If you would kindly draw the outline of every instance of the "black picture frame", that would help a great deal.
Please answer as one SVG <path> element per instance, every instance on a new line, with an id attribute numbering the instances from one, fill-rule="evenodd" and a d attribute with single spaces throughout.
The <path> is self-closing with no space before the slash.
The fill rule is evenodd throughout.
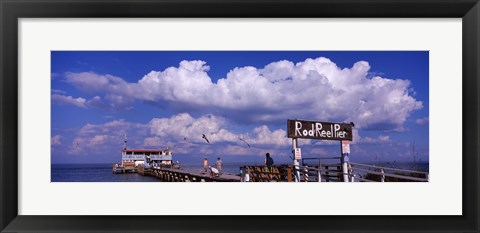
<path id="1" fill-rule="evenodd" d="M 477 0 L 283 0 L 145 0 L 141 1 L 129 0 L 112 1 L 106 0 L 0 0 L 1 27 L 0 86 L 0 129 L 0 228 L 1 232 L 288 232 L 479 232 L 479 155 L 478 151 L 479 115 L 479 82 L 480 6 Z M 463 75 L 462 80 L 462 116 L 463 178 L 462 182 L 463 216 L 257 216 L 253 215 L 247 216 L 30 216 L 18 215 L 18 160 L 18 64 L 18 18 L 56 18 L 60 17 L 72 18 L 125 18 L 162 17 L 236 17 L 283 18 L 299 17 L 316 18 L 321 17 L 348 18 L 358 17 L 379 18 L 462 18 Z M 264 208 L 259 206 L 251 208 Z"/>

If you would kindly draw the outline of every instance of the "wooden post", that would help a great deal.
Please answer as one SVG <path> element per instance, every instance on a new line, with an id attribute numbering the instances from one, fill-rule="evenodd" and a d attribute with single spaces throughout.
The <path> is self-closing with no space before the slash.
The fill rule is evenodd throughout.
<path id="1" fill-rule="evenodd" d="M 349 163 L 348 166 L 350 177 L 350 182 L 354 182 L 354 177 L 352 165 Z"/>
<path id="2" fill-rule="evenodd" d="M 317 176 L 318 182 L 322 182 L 321 179 L 322 179 L 321 176 L 321 166 L 318 167 Z"/>
<path id="3" fill-rule="evenodd" d="M 287 171 L 287 180 L 288 182 L 292 182 L 292 167 L 290 166 L 288 166 Z"/>
<path id="4" fill-rule="evenodd" d="M 309 181 L 309 177 L 307 176 L 309 176 L 308 171 L 309 173 L 308 168 L 306 165 L 303 170 L 304 172 L 304 181 L 307 182 Z"/>
<path id="5" fill-rule="evenodd" d="M 381 174 L 382 174 L 381 178 L 381 182 L 385 182 L 385 178 L 384 171 L 385 170 L 381 169 Z"/>
<path id="6" fill-rule="evenodd" d="M 329 170 L 329 166 L 327 166 L 329 165 L 325 166 L 326 181 L 329 182 L 330 182 Z"/>
<path id="7" fill-rule="evenodd" d="M 298 148 L 298 139 L 296 138 L 292 138 L 292 146 L 293 150 L 292 151 L 294 158 L 293 164 L 296 172 L 295 173 L 295 182 L 300 182 L 300 173 L 299 162 L 295 157 L 295 149 Z"/>
<path id="8" fill-rule="evenodd" d="M 341 151 L 341 159 L 342 165 L 343 181 L 345 182 L 349 182 L 349 168 L 348 170 L 349 156 L 350 151 L 349 142 L 347 141 L 342 141 L 344 140 L 340 141 Z"/>

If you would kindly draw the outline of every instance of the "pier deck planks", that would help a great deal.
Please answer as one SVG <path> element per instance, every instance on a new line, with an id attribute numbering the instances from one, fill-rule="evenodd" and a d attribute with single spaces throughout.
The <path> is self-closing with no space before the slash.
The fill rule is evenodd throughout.
<path id="1" fill-rule="evenodd" d="M 240 176 L 224 173 L 219 176 L 210 177 L 210 173 L 208 171 L 207 174 L 202 174 L 202 172 L 198 170 L 187 170 L 171 168 L 153 168 L 149 170 L 156 171 L 169 172 L 176 175 L 180 176 L 184 176 L 193 177 L 200 179 L 204 179 L 206 181 L 228 182 L 240 182 Z"/>

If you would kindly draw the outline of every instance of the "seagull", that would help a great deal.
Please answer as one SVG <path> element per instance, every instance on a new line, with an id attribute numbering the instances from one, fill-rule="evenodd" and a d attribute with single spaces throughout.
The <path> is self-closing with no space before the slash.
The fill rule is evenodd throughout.
<path id="1" fill-rule="evenodd" d="M 246 144 L 250 149 L 250 146 L 244 139 L 240 138 L 238 139 L 246 143 Z"/>
<path id="2" fill-rule="evenodd" d="M 210 144 L 209 140 L 208 139 L 205 134 L 202 134 L 202 138 L 206 140 L 208 144 L 209 143 Z"/>

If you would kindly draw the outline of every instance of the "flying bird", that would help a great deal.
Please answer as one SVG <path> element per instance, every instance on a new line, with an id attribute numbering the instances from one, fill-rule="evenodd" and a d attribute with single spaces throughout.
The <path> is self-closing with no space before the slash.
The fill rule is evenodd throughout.
<path id="1" fill-rule="evenodd" d="M 245 143 L 246 143 L 246 145 L 250 148 L 251 147 L 244 139 L 240 138 L 238 139 L 242 141 Z"/>
<path id="2" fill-rule="evenodd" d="M 208 144 L 209 143 L 210 144 L 209 140 L 208 139 L 205 134 L 202 134 L 202 138 L 206 140 Z"/>

